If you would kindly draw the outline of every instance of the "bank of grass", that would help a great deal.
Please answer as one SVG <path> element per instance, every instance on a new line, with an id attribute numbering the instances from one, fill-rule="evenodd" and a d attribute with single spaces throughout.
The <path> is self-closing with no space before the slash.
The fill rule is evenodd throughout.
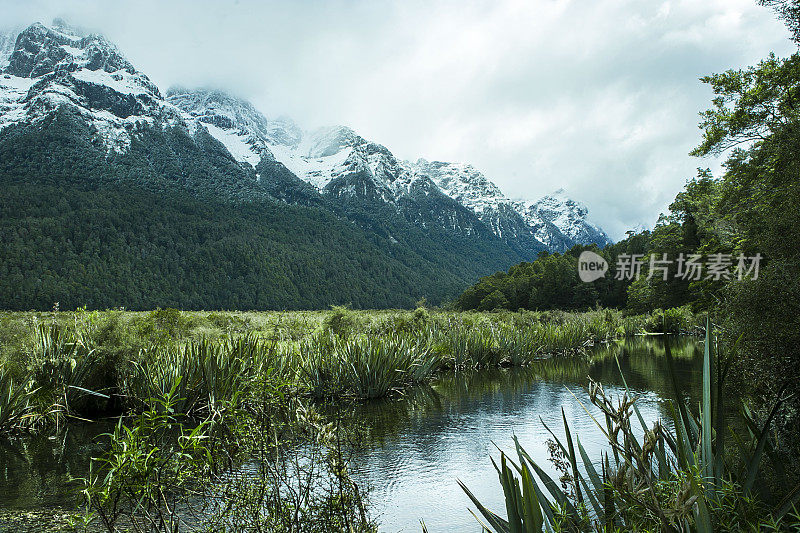
<path id="1" fill-rule="evenodd" d="M 589 347 L 616 338 L 663 330 L 666 316 L 667 329 L 683 333 L 694 329 L 699 319 L 683 309 L 658 312 L 650 316 L 624 316 L 615 310 L 594 310 L 583 313 L 547 312 L 453 312 L 421 308 L 411 311 L 355 311 L 340 307 L 327 311 L 287 312 L 187 312 L 163 308 L 148 312 L 129 312 L 122 310 L 0 313 L 0 431 L 35 430 L 81 420 L 140 411 L 147 400 L 166 394 L 180 376 L 178 412 L 205 416 L 232 399 L 245 402 L 256 384 L 271 376 L 290 384 L 294 393 L 316 399 L 375 399 L 430 379 L 441 372 L 508 366 L 524 366 L 551 356 L 580 354 Z"/>

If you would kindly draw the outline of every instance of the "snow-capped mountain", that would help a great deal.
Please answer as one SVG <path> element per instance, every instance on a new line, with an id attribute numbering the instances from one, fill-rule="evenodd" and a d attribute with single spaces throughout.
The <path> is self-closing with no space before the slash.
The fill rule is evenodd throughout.
<path id="1" fill-rule="evenodd" d="M 20 32 L 0 74 L 0 130 L 18 122 L 35 123 L 44 118 L 57 108 L 66 107 L 80 115 L 84 121 L 99 132 L 98 138 L 111 150 L 122 153 L 129 144 L 131 132 L 139 125 L 176 124 L 181 121 L 180 114 L 164 101 L 157 87 L 142 73 L 136 70 L 122 55 L 114 45 L 101 36 L 96 34 L 84 35 L 57 20 L 51 28 L 37 23 Z"/>
<path id="2" fill-rule="evenodd" d="M 178 87 L 168 90 L 168 101 L 181 110 L 190 132 L 207 132 L 221 143 L 243 165 L 254 168 L 260 181 L 263 168 L 272 168 L 270 180 L 261 182 L 275 197 L 290 200 L 279 187 L 296 189 L 303 197 L 299 203 L 310 203 L 309 189 L 303 189 L 275 169 L 277 164 L 321 196 L 328 199 L 334 208 L 342 208 L 352 214 L 353 210 L 392 213 L 426 229 L 436 226 L 460 235 L 473 235 L 489 232 L 475 214 L 445 194 L 428 177 L 417 175 L 409 165 L 399 160 L 384 146 L 368 141 L 347 127 L 339 126 L 304 132 L 288 118 L 269 120 L 247 102 L 218 91 L 201 90 L 189 91 Z M 274 183 L 277 175 L 281 183 Z"/>
<path id="3" fill-rule="evenodd" d="M 586 220 L 588 212 L 585 207 L 563 196 L 563 191 L 535 202 L 514 201 L 504 196 L 498 187 L 470 165 L 457 163 L 429 162 L 421 159 L 414 163 L 398 160 L 385 146 L 366 140 L 348 127 L 339 126 L 304 132 L 288 118 L 269 120 L 248 103 L 218 91 L 190 91 L 181 88 L 168 91 L 168 100 L 184 112 L 184 117 L 192 130 L 202 125 L 239 161 L 255 167 L 263 160 L 279 162 L 296 176 L 313 186 L 323 195 L 372 197 L 394 205 L 402 204 L 402 199 L 443 194 L 475 214 L 491 231 L 525 256 L 531 257 L 543 249 L 562 251 L 577 243 L 596 243 L 602 247 L 611 242 L 604 232 Z"/>
<path id="4" fill-rule="evenodd" d="M 167 94 L 168 101 L 182 111 L 184 119 L 192 132 L 202 127 L 225 146 L 236 159 L 255 168 L 263 159 L 280 162 L 296 176 L 312 185 L 320 192 L 336 189 L 334 182 L 341 178 L 360 173 L 366 175 L 380 198 L 387 202 L 393 202 L 407 190 L 411 177 L 409 172 L 385 147 L 365 140 L 347 127 L 322 128 L 313 132 L 304 132 L 288 118 L 269 120 L 249 103 L 219 91 L 198 90 L 190 91 L 180 88 L 171 88 Z M 368 191 L 351 191 L 365 196 Z"/>
<path id="5" fill-rule="evenodd" d="M 517 209 L 526 219 L 530 223 L 537 223 L 541 221 L 550 222 L 575 243 L 596 243 L 601 246 L 613 243 L 602 229 L 587 220 L 588 210 L 586 206 L 568 197 L 563 189 L 559 189 L 553 193 L 542 198 L 535 202 L 517 202 Z"/>
<path id="6" fill-rule="evenodd" d="M 532 259 L 541 250 L 562 251 L 577 243 L 609 244 L 610 240 L 601 229 L 587 221 L 587 208 L 566 197 L 562 191 L 533 202 L 509 200 L 495 184 L 469 164 L 398 160 L 386 146 L 367 140 L 349 128 L 337 126 L 305 132 L 288 118 L 268 119 L 250 103 L 219 91 L 172 88 L 165 97 L 146 75 L 135 68 L 110 41 L 97 34 L 85 34 L 57 20 L 51 27 L 36 23 L 17 34 L 0 34 L 0 131 L 14 124 L 36 124 L 60 109 L 69 109 L 94 131 L 94 140 L 111 154 L 124 154 L 142 129 L 176 127 L 185 131 L 205 150 L 211 137 L 220 143 L 227 155 L 238 163 L 241 171 L 275 198 L 293 203 L 347 205 L 344 216 L 351 216 L 357 204 L 359 223 L 366 224 L 363 212 L 395 213 L 426 231 L 436 227 L 463 236 L 495 235 L 523 258 Z"/>

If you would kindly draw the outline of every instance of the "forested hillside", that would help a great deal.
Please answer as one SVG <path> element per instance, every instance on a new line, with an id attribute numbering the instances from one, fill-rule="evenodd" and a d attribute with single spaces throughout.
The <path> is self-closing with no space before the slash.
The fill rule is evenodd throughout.
<path id="1" fill-rule="evenodd" d="M 210 136 L 197 142 L 180 129 L 142 128 L 125 154 L 110 154 L 93 142 L 91 128 L 63 109 L 42 124 L 10 126 L 0 133 L 0 212 L 0 307 L 10 309 L 48 309 L 57 301 L 63 309 L 79 307 L 143 309 L 170 306 L 185 308 L 298 309 L 349 303 L 356 307 L 408 307 L 423 296 L 434 302 L 453 296 L 486 267 L 512 263 L 513 254 L 500 248 L 494 257 L 487 243 L 463 240 L 461 249 L 448 251 L 449 241 L 435 232 L 428 234 L 387 216 L 383 233 L 365 230 L 327 210 L 291 205 L 276 200 Z"/>

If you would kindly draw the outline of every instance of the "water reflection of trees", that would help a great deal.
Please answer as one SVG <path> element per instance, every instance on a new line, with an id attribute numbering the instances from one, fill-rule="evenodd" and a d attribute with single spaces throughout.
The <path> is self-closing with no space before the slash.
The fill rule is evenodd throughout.
<path id="1" fill-rule="evenodd" d="M 591 350 L 584 356 L 551 358 L 539 361 L 529 367 L 448 373 L 440 377 L 431 384 L 411 388 L 398 398 L 345 406 L 334 409 L 344 421 L 348 419 L 364 424 L 367 435 L 366 441 L 379 446 L 383 439 L 401 432 L 405 428 L 434 424 L 443 416 L 477 412 L 503 402 L 504 411 L 513 411 L 516 401 L 522 393 L 531 392 L 547 383 L 563 391 L 563 386 L 582 388 L 586 386 L 589 378 L 609 386 L 623 387 L 620 368 L 629 387 L 634 392 L 651 392 L 663 399 L 672 399 L 674 395 L 668 372 L 663 337 L 637 337 L 614 342 Z M 702 347 L 696 338 L 679 337 L 670 339 L 679 383 L 685 384 L 685 398 L 695 403 L 699 397 Z M 554 402 L 561 395 L 552 395 Z"/>
<path id="2" fill-rule="evenodd" d="M 104 424 L 81 425 L 77 424 L 65 427 L 57 436 L 39 435 L 13 439 L 0 439 L 0 491 L 3 507 L 15 509 L 35 509 L 44 506 L 71 506 L 75 500 L 75 493 L 68 484 L 69 480 L 85 476 L 87 471 L 91 455 L 100 453 L 102 446 L 98 441 L 97 436 L 109 428 Z"/>

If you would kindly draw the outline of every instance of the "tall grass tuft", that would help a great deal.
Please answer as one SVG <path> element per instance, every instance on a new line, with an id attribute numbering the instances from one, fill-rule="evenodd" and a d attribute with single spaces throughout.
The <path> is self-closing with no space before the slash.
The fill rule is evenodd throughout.
<path id="1" fill-rule="evenodd" d="M 621 326 L 623 337 L 632 337 L 644 332 L 645 328 L 645 321 L 643 317 L 639 315 L 624 317 L 621 321 Z"/>
<path id="2" fill-rule="evenodd" d="M 91 409 L 91 399 L 100 398 L 104 401 L 109 397 L 98 391 L 104 385 L 93 382 L 97 368 L 94 351 L 81 336 L 55 323 L 38 325 L 35 332 L 33 352 L 29 366 L 29 371 L 36 390 L 35 399 L 44 413 L 58 425 L 69 417 L 78 417 Z"/>
<path id="3" fill-rule="evenodd" d="M 581 317 L 575 319 L 566 321 L 561 324 L 548 323 L 540 326 L 536 329 L 536 341 L 540 344 L 542 353 L 558 355 L 563 355 L 577 351 L 589 345 L 592 340 L 591 334 L 585 322 Z"/>
<path id="4" fill-rule="evenodd" d="M 338 345 L 342 341 L 335 335 L 328 332 L 322 332 L 300 342 L 297 354 L 299 365 L 298 381 L 311 397 L 318 399 L 336 397 L 342 395 L 346 388 L 345 372 L 346 368 L 343 361 L 334 355 Z"/>
<path id="5" fill-rule="evenodd" d="M 142 352 L 138 361 L 134 362 L 131 371 L 125 378 L 123 387 L 128 400 L 141 405 L 147 404 L 151 399 L 163 399 L 174 391 L 173 408 L 179 413 L 188 415 L 214 413 L 224 400 L 225 405 L 247 391 L 251 383 L 249 368 L 245 363 L 245 356 L 253 358 L 252 350 L 257 346 L 242 340 L 219 343 L 203 338 L 177 347 L 160 347 Z"/>
<path id="6" fill-rule="evenodd" d="M 383 337 L 361 336 L 338 345 L 334 355 L 344 363 L 349 392 L 360 399 L 372 399 L 382 397 L 408 379 L 407 375 L 414 361 L 413 344 L 405 337 L 397 335 Z"/>
<path id="7" fill-rule="evenodd" d="M 467 327 L 461 324 L 457 324 L 447 329 L 441 329 L 437 331 L 438 342 L 443 347 L 447 357 L 447 364 L 457 370 L 468 369 L 485 368 L 498 365 L 501 359 L 501 353 L 496 343 L 495 332 L 491 326 L 483 326 Z"/>
<path id="8" fill-rule="evenodd" d="M 0 366 L 0 434 L 26 428 L 31 426 L 35 417 L 32 400 L 36 390 L 30 390 L 27 384 L 15 382 L 9 371 Z"/>

